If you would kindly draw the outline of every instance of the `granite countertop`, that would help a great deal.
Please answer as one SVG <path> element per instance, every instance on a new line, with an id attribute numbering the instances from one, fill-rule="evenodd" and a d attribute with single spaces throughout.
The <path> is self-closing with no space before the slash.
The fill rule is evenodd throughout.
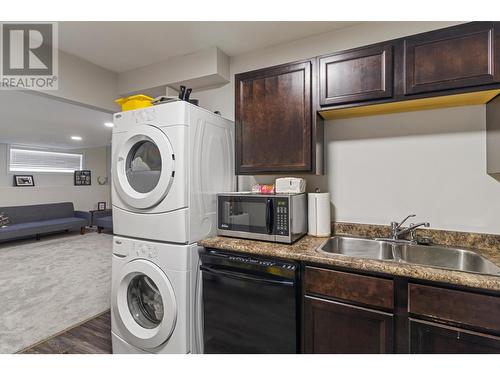
<path id="1" fill-rule="evenodd" d="M 476 274 L 460 271 L 446 270 L 427 266 L 383 260 L 364 259 L 334 254 L 323 254 L 315 250 L 328 238 L 322 238 L 307 236 L 290 245 L 217 236 L 199 241 L 200 246 L 237 252 L 267 256 L 341 267 L 362 271 L 367 271 L 424 280 L 447 283 L 462 286 L 489 290 L 500 291 L 500 276 Z M 500 267 L 500 251 L 482 250 L 475 250 L 467 249 L 478 253 Z"/>

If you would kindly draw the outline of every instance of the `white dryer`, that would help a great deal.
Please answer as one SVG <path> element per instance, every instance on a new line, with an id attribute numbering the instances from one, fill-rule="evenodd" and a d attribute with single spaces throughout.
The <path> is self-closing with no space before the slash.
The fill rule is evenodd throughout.
<path id="1" fill-rule="evenodd" d="M 169 242 L 189 244 L 216 233 L 216 193 L 221 192 L 233 191 L 235 187 L 234 166 L 234 131 L 232 122 L 206 110 L 183 101 L 179 101 L 136 110 L 123 112 L 115 114 L 112 141 L 112 200 L 114 233 L 123 236 Z"/>
<path id="2" fill-rule="evenodd" d="M 123 354 L 146 353 L 170 353 L 181 354 L 202 352 L 201 301 L 200 290 L 198 247 L 194 245 L 177 245 L 125 238 L 115 236 L 113 243 L 112 278 L 111 312 L 112 316 L 112 336 L 113 352 Z"/>

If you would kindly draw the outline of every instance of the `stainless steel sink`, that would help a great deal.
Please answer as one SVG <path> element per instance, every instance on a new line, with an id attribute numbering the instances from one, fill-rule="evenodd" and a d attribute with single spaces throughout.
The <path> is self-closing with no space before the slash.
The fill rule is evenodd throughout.
<path id="1" fill-rule="evenodd" d="M 336 236 L 329 239 L 318 248 L 318 251 L 325 254 L 335 254 L 360 258 L 384 260 L 423 265 L 446 269 L 485 274 L 497 275 L 500 276 L 500 268 L 491 262 L 477 254 L 468 250 L 444 247 L 440 246 L 428 246 L 416 245 L 399 242 L 389 242 L 383 241 Z"/>
<path id="2" fill-rule="evenodd" d="M 486 274 L 500 275 L 500 268 L 491 262 L 477 254 L 468 250 L 435 246 L 425 246 L 401 244 L 397 246 L 396 257 L 403 262 L 432 266 L 442 268 L 471 272 Z"/>
<path id="3" fill-rule="evenodd" d="M 325 253 L 331 253 L 340 254 L 353 257 L 384 260 L 393 260 L 393 247 L 391 243 L 366 239 L 353 238 L 336 236 L 329 239 L 319 247 L 318 251 Z"/>

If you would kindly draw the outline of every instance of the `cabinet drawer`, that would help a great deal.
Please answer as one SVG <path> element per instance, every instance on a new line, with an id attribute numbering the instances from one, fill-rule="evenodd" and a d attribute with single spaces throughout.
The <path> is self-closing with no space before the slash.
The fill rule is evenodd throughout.
<path id="1" fill-rule="evenodd" d="M 306 267 L 305 274 L 305 292 L 362 304 L 387 309 L 393 309 L 394 305 L 394 289 L 392 280 L 337 271 L 312 267 Z"/>
<path id="2" fill-rule="evenodd" d="M 493 331 L 500 332 L 500 297 L 491 296 L 467 292 L 409 283 L 409 292 L 408 307 L 410 313 L 467 325 Z"/>

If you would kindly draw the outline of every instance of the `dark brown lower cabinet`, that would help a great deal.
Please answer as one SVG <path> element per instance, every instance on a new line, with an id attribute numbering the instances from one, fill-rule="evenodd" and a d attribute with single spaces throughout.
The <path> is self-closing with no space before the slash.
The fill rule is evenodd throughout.
<path id="1" fill-rule="evenodd" d="M 393 329 L 394 319 L 392 314 L 309 296 L 305 296 L 304 309 L 304 352 L 310 354 L 314 353 L 321 354 L 366 354 L 393 353 Z"/>
<path id="2" fill-rule="evenodd" d="M 392 353 L 459 354 L 500 353 L 500 293 L 474 290 L 439 284 L 430 284 L 404 278 L 390 278 L 383 275 L 368 275 L 310 265 L 306 265 L 303 274 L 304 303 L 303 308 L 303 335 L 302 344 L 304 353 L 357 354 Z"/>
<path id="3" fill-rule="evenodd" d="M 410 354 L 487 354 L 500 353 L 500 337 L 480 333 L 440 324 L 411 319 L 409 325 L 410 331 Z"/>

